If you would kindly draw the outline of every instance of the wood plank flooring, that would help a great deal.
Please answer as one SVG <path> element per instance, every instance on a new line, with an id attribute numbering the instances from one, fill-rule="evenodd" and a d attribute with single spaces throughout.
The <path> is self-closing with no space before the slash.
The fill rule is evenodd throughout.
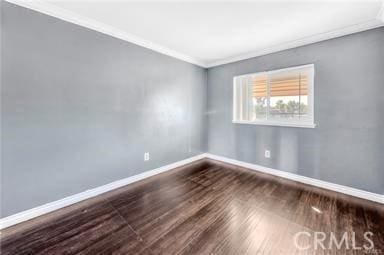
<path id="1" fill-rule="evenodd" d="M 202 160 L 191 164 L 108 193 L 4 230 L 1 235 L 1 254 L 169 254 L 384 254 L 384 205 L 359 199 L 248 170 L 212 160 Z M 339 250 L 333 241 L 342 240 L 344 233 L 347 233 Z M 322 237 L 324 231 L 324 240 L 320 243 L 314 243 L 315 237 Z M 373 234 L 368 236 L 372 244 L 364 238 L 364 233 L 369 231 Z M 371 249 L 365 249 L 362 245 L 371 245 L 375 246 Z M 299 245 L 295 245 L 295 236 Z"/>

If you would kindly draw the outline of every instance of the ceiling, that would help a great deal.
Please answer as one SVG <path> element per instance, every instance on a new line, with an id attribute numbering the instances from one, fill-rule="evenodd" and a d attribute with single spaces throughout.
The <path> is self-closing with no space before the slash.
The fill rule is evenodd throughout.
<path id="1" fill-rule="evenodd" d="M 204 67 L 209 67 L 270 53 L 373 28 L 384 25 L 383 8 L 383 0 L 371 1 L 257 1 L 250 2 L 236 1 L 212 1 L 208 2 L 196 1 L 174 1 L 170 2 L 156 1 L 150 2 L 114 1 L 27 1 L 10 0 L 13 2 L 42 12 L 143 46 Z"/>

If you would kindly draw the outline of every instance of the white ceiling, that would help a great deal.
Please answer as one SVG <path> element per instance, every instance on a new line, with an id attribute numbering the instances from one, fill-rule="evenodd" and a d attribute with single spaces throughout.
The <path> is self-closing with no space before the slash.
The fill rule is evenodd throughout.
<path id="1" fill-rule="evenodd" d="M 217 1 L 205 2 L 197 1 L 167 2 L 157 1 L 153 2 L 111 1 L 54 1 L 29 3 L 29 7 L 46 13 L 120 38 L 205 67 L 213 66 L 238 60 L 298 46 L 384 25 L 383 14 L 384 1 L 322 1 L 287 1 L 225 2 Z"/>

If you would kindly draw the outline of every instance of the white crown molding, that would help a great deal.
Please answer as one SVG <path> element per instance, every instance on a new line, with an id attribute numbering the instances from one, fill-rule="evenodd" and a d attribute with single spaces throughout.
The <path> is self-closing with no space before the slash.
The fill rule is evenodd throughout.
<path id="1" fill-rule="evenodd" d="M 205 63 L 199 60 L 187 55 L 178 52 L 141 38 L 137 36 L 128 33 L 109 25 L 97 21 L 75 13 L 59 7 L 50 3 L 44 1 L 36 0 L 5 0 L 5 1 L 54 17 L 77 25 L 82 26 L 125 41 L 135 44 L 174 58 L 193 64 L 203 67 L 206 67 Z"/>
<path id="2" fill-rule="evenodd" d="M 115 181 L 111 183 L 88 190 L 59 200 L 55 201 L 18 213 L 0 219 L 0 230 L 11 226 L 31 219 L 51 212 L 82 201 L 91 198 L 127 185 L 144 179 L 182 166 L 196 161 L 201 159 L 206 158 L 206 154 L 201 154 L 196 156 L 192 157 L 164 166 L 136 175 L 123 179 Z"/>
<path id="3" fill-rule="evenodd" d="M 366 191 L 350 187 L 316 179 L 287 172 L 255 164 L 245 162 L 221 156 L 205 153 L 207 158 L 231 164 L 246 168 L 252 170 L 276 176 L 310 185 L 333 191 L 364 199 L 372 201 L 379 203 L 384 204 L 384 195 L 379 194 Z"/>
<path id="4" fill-rule="evenodd" d="M 208 68 L 231 63 L 252 58 L 269 54 L 306 45 L 331 39 L 351 34 L 368 30 L 382 26 L 384 26 L 384 15 L 383 11 L 382 11 L 380 20 L 378 17 L 367 21 L 362 23 L 360 23 L 324 33 L 314 35 L 289 42 L 284 43 L 256 51 L 219 60 L 206 63 L 206 67 Z"/>

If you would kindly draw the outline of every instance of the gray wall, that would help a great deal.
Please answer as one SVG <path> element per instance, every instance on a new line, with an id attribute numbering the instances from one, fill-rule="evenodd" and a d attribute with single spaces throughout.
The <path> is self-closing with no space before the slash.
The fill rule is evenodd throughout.
<path id="1" fill-rule="evenodd" d="M 207 151 L 216 154 L 378 193 L 384 193 L 384 136 L 382 132 L 384 125 L 384 27 L 378 29 L 208 69 L 208 78 L 206 70 L 135 45 L 29 10 L 1 1 L 1 61 L 1 218 L 6 216 L 92 188 Z M 235 75 L 299 65 L 315 63 L 315 117 L 318 127 L 311 129 L 232 124 L 232 79 Z M 143 163 L 143 154 L 148 150 L 151 154 L 151 160 Z M 272 159 L 264 159 L 264 149 L 271 149 Z"/>
<path id="2" fill-rule="evenodd" d="M 2 2 L 2 13 L 1 28 L 2 32 L 1 105 L 2 150 L 1 181 L 1 216 L 3 217 L 95 187 L 199 154 L 205 151 L 206 74 L 204 69 L 103 34 L 7 3 Z M 151 160 L 144 163 L 142 154 L 147 151 L 151 153 Z"/>
<path id="3" fill-rule="evenodd" d="M 384 194 L 384 27 L 314 44 L 263 56 L 208 69 L 208 152 L 297 174 L 378 193 Z M 314 129 L 279 127 L 232 124 L 232 78 L 237 75 L 300 65 L 309 63 L 315 63 L 315 122 L 319 125 Z M 264 158 L 264 149 L 271 149 L 271 159 Z"/>

